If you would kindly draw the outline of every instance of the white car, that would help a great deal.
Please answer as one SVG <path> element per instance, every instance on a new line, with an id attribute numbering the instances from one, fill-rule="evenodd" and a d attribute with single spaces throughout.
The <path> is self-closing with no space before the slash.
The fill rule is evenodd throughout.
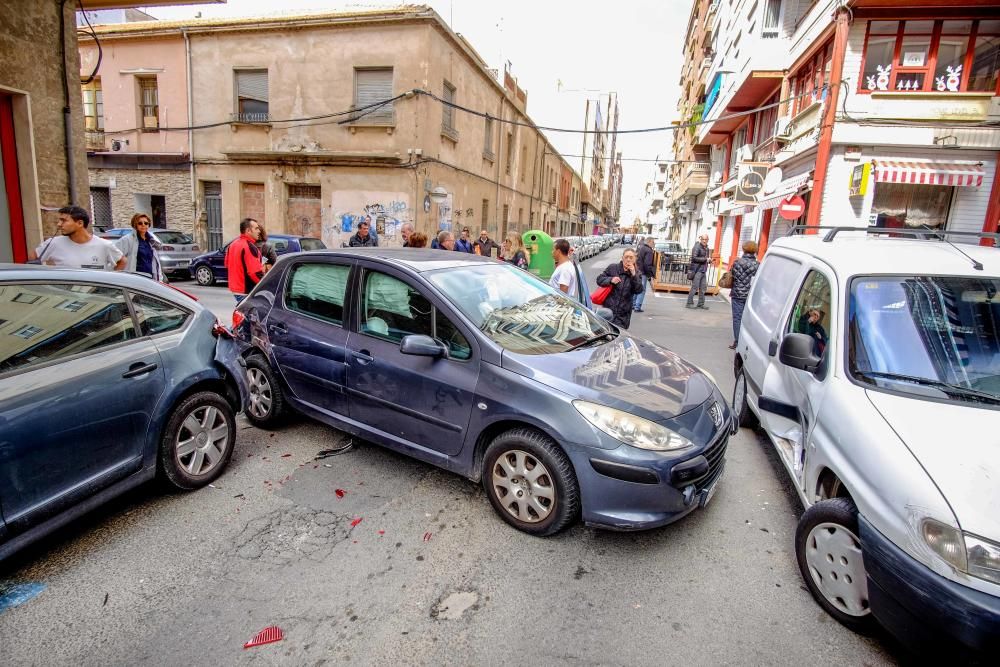
<path id="1" fill-rule="evenodd" d="M 842 624 L 860 631 L 878 621 L 914 649 L 944 651 L 955 660 L 966 653 L 997 656 L 1000 648 L 1000 249 L 949 242 L 959 234 L 941 232 L 936 239 L 885 237 L 885 228 L 782 238 L 771 245 L 755 278 L 742 320 L 735 364 L 734 413 L 742 427 L 758 422 L 774 446 L 806 510 L 800 520 L 794 542 L 802 578 L 820 605 Z"/>

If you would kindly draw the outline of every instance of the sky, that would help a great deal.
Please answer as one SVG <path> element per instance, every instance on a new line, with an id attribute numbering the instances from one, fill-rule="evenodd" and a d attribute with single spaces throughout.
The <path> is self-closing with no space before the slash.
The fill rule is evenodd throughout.
<path id="1" fill-rule="evenodd" d="M 682 52 L 691 0 L 509 0 L 490 4 L 479 0 L 430 0 L 426 1 L 457 32 L 465 36 L 491 67 L 502 69 L 507 61 L 521 88 L 528 90 L 528 114 L 537 125 L 583 129 L 586 99 L 617 92 L 619 100 L 619 129 L 667 126 L 676 119 Z M 340 0 L 284 0 L 278 12 L 274 0 L 230 0 L 225 4 L 143 9 L 159 19 L 179 19 L 251 16 L 320 11 L 374 9 L 402 4 L 398 2 L 355 2 Z M 625 157 L 621 221 L 631 221 L 638 215 L 644 219 L 643 190 L 654 171 L 654 163 L 627 161 L 669 156 L 672 143 L 671 132 L 619 135 L 618 146 Z M 565 155 L 582 154 L 582 135 L 548 133 L 554 146 Z M 579 171 L 580 158 L 566 158 Z"/>

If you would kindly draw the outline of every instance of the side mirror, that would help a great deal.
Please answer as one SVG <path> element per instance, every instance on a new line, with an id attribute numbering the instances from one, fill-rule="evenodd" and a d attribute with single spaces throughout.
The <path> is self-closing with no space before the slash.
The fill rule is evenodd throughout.
<path id="1" fill-rule="evenodd" d="M 407 335 L 401 340 L 400 347 L 400 353 L 415 356 L 422 356 L 434 358 L 447 357 L 447 348 L 439 341 L 429 336 L 421 335 Z"/>
<path id="2" fill-rule="evenodd" d="M 784 365 L 814 374 L 818 371 L 822 358 L 814 353 L 814 341 L 810 336 L 800 333 L 790 333 L 783 338 L 779 350 L 779 360 Z"/>

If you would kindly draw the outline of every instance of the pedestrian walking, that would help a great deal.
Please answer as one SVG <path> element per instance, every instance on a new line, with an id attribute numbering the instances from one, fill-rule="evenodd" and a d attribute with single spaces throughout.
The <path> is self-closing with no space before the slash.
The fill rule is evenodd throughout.
<path id="1" fill-rule="evenodd" d="M 425 234 L 418 232 L 414 232 L 409 236 L 406 247 L 413 248 L 426 248 L 427 244 L 427 237 Z"/>
<path id="2" fill-rule="evenodd" d="M 455 250 L 455 238 L 452 232 L 445 230 L 441 230 L 436 239 L 437 249 L 451 251 Z"/>
<path id="3" fill-rule="evenodd" d="M 127 264 L 127 260 L 116 244 L 93 235 L 89 229 L 90 219 L 88 212 L 79 206 L 68 206 L 59 209 L 57 226 L 58 234 L 40 245 L 29 254 L 29 261 L 35 261 L 50 266 L 105 270 L 123 270 Z"/>
<path id="4" fill-rule="evenodd" d="M 261 253 L 257 246 L 259 238 L 259 227 L 256 219 L 246 218 L 240 222 L 240 236 L 230 243 L 225 258 L 225 265 L 228 275 L 227 279 L 229 289 L 233 294 L 238 305 L 263 277 L 264 271 L 261 261 Z"/>
<path id="5" fill-rule="evenodd" d="M 708 234 L 702 234 L 693 248 L 690 260 L 690 266 L 687 276 L 692 283 L 686 305 L 687 308 L 709 309 L 705 304 L 705 294 L 707 282 L 707 269 L 711 259 L 711 253 L 708 247 Z M 698 298 L 697 306 L 694 301 L 696 293 Z"/>
<path id="6" fill-rule="evenodd" d="M 161 245 L 152 232 L 150 219 L 146 214 L 138 213 L 132 216 L 130 223 L 135 233 L 124 235 L 114 243 L 123 254 L 126 260 L 125 270 L 144 274 L 158 281 L 165 282 L 158 255 Z"/>
<path id="7" fill-rule="evenodd" d="M 400 232 L 403 239 L 402 247 L 413 247 L 409 241 L 414 233 L 414 228 L 413 224 L 409 222 L 406 222 L 401 225 Z"/>
<path id="8" fill-rule="evenodd" d="M 272 268 L 277 260 L 277 254 L 272 244 L 268 243 L 266 229 L 262 224 L 258 222 L 259 235 L 258 236 L 257 247 L 261 254 L 261 262 L 265 274 Z"/>
<path id="9" fill-rule="evenodd" d="M 503 258 L 505 262 L 512 264 L 522 269 L 527 269 L 530 261 L 529 255 L 522 242 L 520 235 L 515 232 L 510 232 L 505 239 L 503 245 Z"/>
<path id="10" fill-rule="evenodd" d="M 487 257 L 491 257 L 493 249 L 501 250 L 501 246 L 490 238 L 489 238 L 487 230 L 482 230 L 478 239 L 474 245 L 474 253 Z"/>
<path id="11" fill-rule="evenodd" d="M 634 297 L 642 288 L 642 284 L 636 264 L 636 252 L 630 248 L 625 250 L 621 262 L 609 265 L 597 278 L 597 284 L 602 287 L 611 286 L 612 290 L 605 299 L 602 305 L 612 311 L 613 315 L 612 323 L 624 329 L 628 329 L 634 305 Z"/>
<path id="12" fill-rule="evenodd" d="M 378 240 L 370 233 L 370 224 L 367 220 L 363 220 L 358 225 L 358 230 L 350 239 L 348 243 L 349 247 L 378 247 Z"/>
<path id="13" fill-rule="evenodd" d="M 554 242 L 552 254 L 556 267 L 549 281 L 551 286 L 572 298 L 576 298 L 578 282 L 575 266 L 570 257 L 571 250 L 569 242 L 565 239 L 559 239 Z"/>
<path id="14" fill-rule="evenodd" d="M 751 286 L 759 267 L 759 263 L 756 256 L 758 249 L 757 243 L 753 241 L 746 241 L 742 247 L 744 254 L 734 264 L 731 271 L 733 283 L 730 295 L 734 333 L 733 342 L 728 348 L 736 349 L 739 339 L 739 334 L 742 317 Z"/>
<path id="15" fill-rule="evenodd" d="M 655 256 L 654 241 L 653 237 L 647 237 L 644 242 L 640 243 L 637 256 L 637 266 L 642 284 L 642 290 L 635 296 L 634 307 L 634 312 L 643 312 L 643 306 L 645 294 L 649 284 L 653 279 L 655 275 L 655 267 L 654 260 Z"/>
<path id="16" fill-rule="evenodd" d="M 473 253 L 473 242 L 470 238 L 470 231 L 468 227 L 462 229 L 460 237 L 456 242 L 455 250 L 467 253 Z"/>

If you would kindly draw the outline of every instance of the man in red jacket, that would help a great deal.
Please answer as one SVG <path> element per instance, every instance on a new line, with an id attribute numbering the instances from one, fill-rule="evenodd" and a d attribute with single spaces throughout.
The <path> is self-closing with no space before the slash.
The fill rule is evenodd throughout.
<path id="1" fill-rule="evenodd" d="M 256 245 L 260 235 L 260 228 L 256 220 L 248 218 L 241 220 L 240 229 L 241 235 L 230 244 L 225 257 L 225 264 L 228 274 L 228 288 L 232 292 L 238 305 L 260 280 L 264 275 L 260 252 Z"/>

